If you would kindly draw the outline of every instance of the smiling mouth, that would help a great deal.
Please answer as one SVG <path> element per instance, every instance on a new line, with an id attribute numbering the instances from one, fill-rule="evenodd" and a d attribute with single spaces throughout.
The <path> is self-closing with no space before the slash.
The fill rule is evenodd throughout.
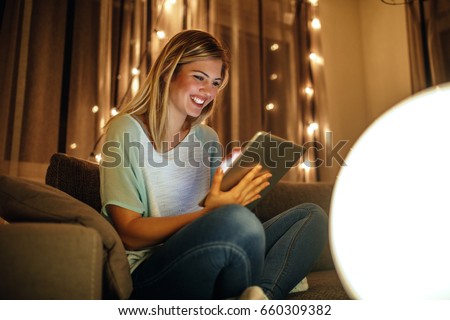
<path id="1" fill-rule="evenodd" d="M 200 106 L 203 106 L 204 102 L 205 104 L 206 99 L 204 99 L 197 97 L 191 97 L 191 100 L 195 103 Z"/>

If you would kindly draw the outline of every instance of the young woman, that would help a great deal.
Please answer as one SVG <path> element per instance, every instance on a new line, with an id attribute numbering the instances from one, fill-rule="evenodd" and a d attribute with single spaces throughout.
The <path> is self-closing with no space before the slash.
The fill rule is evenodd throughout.
<path id="1" fill-rule="evenodd" d="M 317 205 L 307 204 L 290 209 L 263 224 L 244 206 L 259 198 L 260 191 L 268 186 L 269 174 L 259 175 L 260 167 L 256 167 L 246 175 L 239 184 L 228 192 L 222 192 L 219 187 L 224 173 L 220 168 L 221 149 L 216 132 L 202 123 L 215 109 L 217 95 L 225 86 L 228 80 L 229 61 L 227 52 L 216 38 L 208 33 L 196 30 L 188 30 L 175 35 L 162 50 L 141 89 L 128 105 L 109 124 L 103 149 L 103 159 L 100 167 L 102 211 L 110 219 L 120 236 L 127 251 L 134 288 L 131 299 L 220 299 L 238 297 L 245 299 L 282 299 L 308 273 L 326 242 L 327 217 Z M 208 194 L 203 208 L 197 205 Z"/>

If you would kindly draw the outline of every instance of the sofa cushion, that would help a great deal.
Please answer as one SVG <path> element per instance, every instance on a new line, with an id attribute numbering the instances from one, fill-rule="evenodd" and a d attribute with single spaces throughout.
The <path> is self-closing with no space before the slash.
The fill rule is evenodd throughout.
<path id="1" fill-rule="evenodd" d="M 109 222 L 91 207 L 59 190 L 47 185 L 18 178 L 6 176 L 0 176 L 0 214 L 7 222 L 56 222 L 77 224 L 97 230 L 102 238 L 104 253 L 104 272 L 105 280 L 104 297 L 124 299 L 129 297 L 132 287 L 128 263 L 123 245 L 117 233 Z"/>
<path id="2" fill-rule="evenodd" d="M 89 205 L 99 212 L 101 209 L 100 188 L 99 165 L 96 163 L 66 155 L 62 153 L 56 153 L 51 157 L 49 166 L 46 175 L 46 184 L 54 187 L 65 192 L 75 198 Z"/>

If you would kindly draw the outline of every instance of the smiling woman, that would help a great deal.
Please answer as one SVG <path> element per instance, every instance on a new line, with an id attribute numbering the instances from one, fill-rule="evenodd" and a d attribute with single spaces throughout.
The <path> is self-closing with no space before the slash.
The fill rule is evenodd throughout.
<path id="1" fill-rule="evenodd" d="M 227 83 L 229 65 L 228 54 L 219 41 L 206 31 L 186 30 L 172 37 L 157 58 L 139 92 L 108 125 L 105 141 L 115 143 L 117 156 L 124 161 L 113 166 L 107 156 L 111 154 L 105 144 L 100 171 L 102 213 L 111 220 L 128 251 L 128 259 L 134 287 L 132 298 L 144 299 L 220 299 L 240 296 L 244 299 L 283 299 L 302 280 L 311 269 L 326 243 L 327 217 L 321 208 L 313 204 L 301 204 L 263 223 L 245 206 L 262 197 L 261 193 L 269 184 L 270 173 L 261 173 L 261 164 L 252 169 L 231 190 L 223 191 L 220 188 L 224 173 L 219 167 L 222 151 L 217 133 L 202 122 L 215 110 L 217 97 Z M 154 165 L 155 161 L 148 161 L 149 157 L 165 165 Z M 206 196 L 203 206 L 198 204 Z"/>
<path id="2" fill-rule="evenodd" d="M 199 116 L 204 108 L 215 99 L 220 87 L 222 80 L 221 69 L 222 71 L 222 61 L 219 59 L 206 59 L 182 65 L 176 69 L 172 80 L 170 84 L 169 107 L 170 118 L 177 119 L 173 131 L 168 133 L 167 139 L 171 138 L 178 132 L 177 128 L 183 127 L 183 124 L 187 116 L 195 118 Z"/>

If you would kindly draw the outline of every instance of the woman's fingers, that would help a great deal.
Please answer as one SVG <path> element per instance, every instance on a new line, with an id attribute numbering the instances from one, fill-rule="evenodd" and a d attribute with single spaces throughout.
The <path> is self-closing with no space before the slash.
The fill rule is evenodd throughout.
<path id="1" fill-rule="evenodd" d="M 215 195 L 219 194 L 220 192 L 220 188 L 223 178 L 223 171 L 219 166 L 216 171 L 213 177 L 210 189 L 210 194 Z"/>
<path id="2" fill-rule="evenodd" d="M 264 189 L 269 185 L 268 180 L 272 175 L 269 173 L 265 173 L 261 174 L 262 166 L 258 165 L 258 166 L 251 170 L 241 181 L 233 190 L 233 191 L 238 193 L 240 198 L 245 202 L 253 198 L 258 195 Z"/>

